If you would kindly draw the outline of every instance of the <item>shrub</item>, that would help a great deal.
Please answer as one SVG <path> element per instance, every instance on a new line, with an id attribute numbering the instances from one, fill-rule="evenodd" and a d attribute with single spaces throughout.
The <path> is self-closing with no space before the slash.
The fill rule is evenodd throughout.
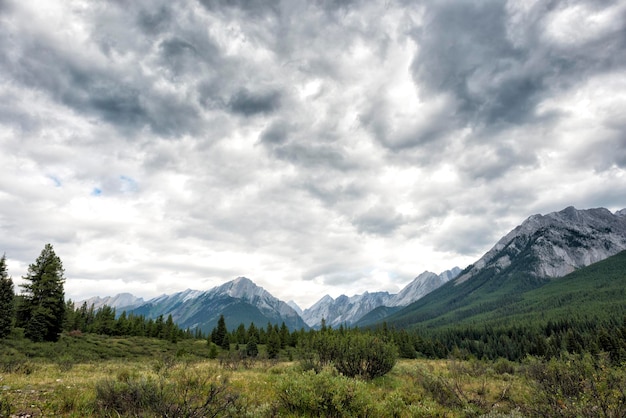
<path id="1" fill-rule="evenodd" d="M 432 375 L 424 370 L 418 369 L 417 374 L 418 382 L 429 396 L 433 398 L 438 404 L 448 408 L 462 408 L 465 404 L 464 396 L 460 391 L 460 387 L 449 380 L 441 377 Z"/>
<path id="2" fill-rule="evenodd" d="M 290 413 L 298 416 L 315 417 L 323 416 L 330 417 L 348 417 L 371 416 L 372 412 L 365 383 L 338 375 L 336 371 L 331 368 L 326 368 L 319 373 L 309 370 L 298 375 L 288 374 L 281 379 L 278 386 L 278 408 L 280 413 Z"/>
<path id="3" fill-rule="evenodd" d="M 26 358 L 20 355 L 15 355 L 10 354 L 6 355 L 0 355 L 0 372 L 7 373 L 19 373 L 29 375 L 35 370 L 35 365 L 30 361 Z"/>
<path id="4" fill-rule="evenodd" d="M 394 344 L 384 341 L 376 336 L 355 332 L 344 334 L 339 334 L 331 332 L 321 332 L 313 335 L 301 345 L 301 365 L 304 370 L 314 370 L 318 372 L 327 366 L 332 364 L 342 374 L 349 377 L 360 377 L 366 379 L 371 379 L 385 375 L 394 367 L 397 359 L 397 350 Z"/>
<path id="5" fill-rule="evenodd" d="M 526 363 L 527 376 L 531 379 L 533 386 L 533 396 L 535 403 L 530 412 L 537 415 L 559 417 L 587 416 L 620 417 L 626 416 L 626 374 L 622 368 L 611 367 L 610 360 L 606 355 L 593 357 L 589 354 L 581 355 L 575 355 L 565 354 L 559 359 L 554 358 L 548 361 L 529 358 Z"/>
<path id="6" fill-rule="evenodd" d="M 224 414 L 237 415 L 240 409 L 237 403 L 238 395 L 229 389 L 226 379 L 215 379 L 209 374 L 202 374 L 198 371 L 185 365 L 182 370 L 176 371 L 168 370 L 167 375 L 161 375 L 157 378 L 136 378 L 128 373 L 120 373 L 119 380 L 106 379 L 96 383 L 96 403 L 98 408 L 104 416 L 136 416 L 195 417 L 218 416 Z"/>
<path id="7" fill-rule="evenodd" d="M 384 342 L 380 338 L 365 334 L 353 333 L 337 340 L 337 348 L 335 352 L 334 364 L 338 371 L 346 376 L 353 377 L 359 376 L 365 379 L 371 379 L 382 376 L 389 372 L 394 367 L 397 357 L 397 350 L 394 344 Z"/>
<path id="8" fill-rule="evenodd" d="M 218 356 L 218 348 L 216 344 L 211 342 L 209 344 L 209 358 L 212 359 L 216 359 Z"/>
<path id="9" fill-rule="evenodd" d="M 110 379 L 106 379 L 97 383 L 95 388 L 96 392 L 96 403 L 105 416 L 118 414 L 126 416 L 131 415 L 142 415 L 147 411 L 151 411 L 155 412 L 163 409 L 164 402 L 163 393 L 155 381 L 146 379 L 132 380 L 121 382 Z"/>
<path id="10" fill-rule="evenodd" d="M 514 375 L 516 371 L 516 364 L 504 358 L 500 358 L 493 363 L 493 368 L 496 373 L 501 375 L 504 374 Z"/>
<path id="11" fill-rule="evenodd" d="M 0 417 L 3 418 L 7 418 L 12 416 L 13 410 L 14 409 L 12 405 L 8 400 L 1 396 L 0 397 Z"/>
<path id="12" fill-rule="evenodd" d="M 76 362 L 73 356 L 69 354 L 64 354 L 60 356 L 59 356 L 56 361 L 60 371 L 63 372 L 67 372 L 71 370 L 75 364 Z"/>

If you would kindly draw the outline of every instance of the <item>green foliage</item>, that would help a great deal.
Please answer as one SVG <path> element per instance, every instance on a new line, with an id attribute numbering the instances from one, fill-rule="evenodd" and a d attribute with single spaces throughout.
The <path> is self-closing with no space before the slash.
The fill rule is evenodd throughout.
<path id="1" fill-rule="evenodd" d="M 251 338 L 246 345 L 246 355 L 249 357 L 257 357 L 257 356 L 259 352 L 257 344 L 255 338 Z"/>
<path id="2" fill-rule="evenodd" d="M 13 282 L 11 278 L 8 274 L 6 263 L 6 257 L 4 254 L 0 259 L 0 339 L 4 338 L 10 334 L 13 325 L 14 311 L 14 291 Z"/>
<path id="3" fill-rule="evenodd" d="M 224 317 L 224 315 L 220 315 L 216 328 L 214 328 L 211 334 L 211 339 L 215 344 L 219 345 L 222 349 L 229 350 L 230 346 L 230 341 Z"/>
<path id="4" fill-rule="evenodd" d="M 297 416 L 310 417 L 358 417 L 373 416 L 373 407 L 369 400 L 366 386 L 363 382 L 338 375 L 336 371 L 327 368 L 318 373 L 308 371 L 296 376 L 291 374 L 284 377 L 279 383 L 278 392 L 279 411 Z"/>
<path id="5" fill-rule="evenodd" d="M 77 364 L 81 363 L 115 359 L 125 359 L 130 360 L 152 358 L 160 358 L 166 355 L 173 357 L 182 356 L 204 360 L 209 357 L 210 351 L 205 342 L 192 339 L 181 340 L 174 344 L 165 340 L 143 337 L 127 337 L 107 336 L 92 334 L 63 334 L 58 342 L 34 342 L 17 333 L 22 329 L 16 328 L 10 337 L 0 341 L 0 371 L 30 374 L 39 362 L 48 361 L 56 364 L 61 371 L 72 369 Z"/>
<path id="6" fill-rule="evenodd" d="M 533 382 L 533 405 L 528 408 L 531 414 L 541 416 L 564 417 L 592 416 L 609 417 L 621 417 L 626 416 L 626 373 L 623 368 L 612 367 L 607 356 L 575 355 L 568 354 L 559 359 L 554 358 L 548 361 L 544 361 L 533 358 L 527 359 L 527 375 Z"/>
<path id="7" fill-rule="evenodd" d="M 269 359 L 273 359 L 277 358 L 280 352 L 281 346 L 281 340 L 280 336 L 273 327 L 269 335 L 267 345 L 267 352 Z"/>
<path id="8" fill-rule="evenodd" d="M 0 417 L 3 418 L 8 418 L 13 416 L 13 411 L 14 409 L 12 405 L 9 400 L 4 398 L 4 396 L 0 395 Z"/>
<path id="9" fill-rule="evenodd" d="M 384 341 L 380 336 L 369 334 L 354 330 L 349 332 L 339 332 L 328 329 L 322 332 L 311 332 L 301 345 L 301 357 L 304 370 L 311 369 L 318 371 L 331 364 L 342 374 L 349 377 L 359 377 L 365 379 L 371 379 L 385 375 L 394 367 L 397 359 L 397 349 L 393 343 Z"/>
<path id="10" fill-rule="evenodd" d="M 607 355 L 564 355 L 549 361 L 531 357 L 521 364 L 500 359 L 494 362 L 479 360 L 402 360 L 385 376 L 370 380 L 348 378 L 330 364 L 317 372 L 285 363 L 255 361 L 244 365 L 243 350 L 222 351 L 222 355 L 236 358 L 237 364 L 205 360 L 209 349 L 204 340 L 185 339 L 173 344 L 167 340 L 139 337 L 114 337 L 92 334 L 70 336 L 64 333 L 58 342 L 33 342 L 20 335 L 20 329 L 14 329 L 10 337 L 0 342 L 0 359 L 6 359 L 7 368 L 1 372 L 0 409 L 5 405 L 15 416 L 167 416 L 171 417 L 218 416 L 388 417 L 439 416 L 453 417 L 590 416 L 626 416 L 624 394 L 626 384 L 623 366 L 614 364 Z M 363 335 L 354 330 L 341 332 L 327 330 L 323 337 L 346 341 Z"/>
<path id="11" fill-rule="evenodd" d="M 211 342 L 209 342 L 209 353 L 208 357 L 211 359 L 216 359 L 218 356 L 218 349 L 217 345 Z"/>
<path id="12" fill-rule="evenodd" d="M 120 373 L 117 380 L 105 379 L 96 383 L 95 390 L 95 401 L 102 416 L 152 416 L 175 417 L 201 417 L 231 415 L 236 415 L 239 408 L 237 401 L 239 396 L 230 388 L 227 379 L 211 374 L 201 373 L 190 364 L 185 362 L 181 364 L 171 360 L 159 365 L 156 370 L 157 377 L 146 376 L 139 377 L 126 373 Z"/>
<path id="13" fill-rule="evenodd" d="M 28 275 L 22 278 L 28 283 L 23 284 L 24 296 L 18 308 L 18 325 L 24 327 L 25 335 L 33 341 L 57 341 L 62 330 L 65 312 L 63 265 L 60 259 L 55 253 L 51 244 L 46 244 L 36 262 L 28 267 Z"/>
<path id="14" fill-rule="evenodd" d="M 158 338 L 175 343 L 181 339 L 193 338 L 195 335 L 188 331 L 181 330 L 174 322 L 170 314 L 165 322 L 162 316 L 158 317 L 156 321 L 150 319 L 148 320 L 142 315 L 127 314 L 124 310 L 116 319 L 116 309 L 105 305 L 96 311 L 93 306 L 87 307 L 86 303 L 76 310 L 72 302 L 68 301 L 66 305 L 66 319 L 64 323 L 64 330 L 70 333 L 94 333 L 102 335 L 119 336 L 141 336 Z"/>
<path id="15" fill-rule="evenodd" d="M 367 334 L 359 333 L 350 333 L 342 338 L 338 338 L 333 363 L 336 369 L 345 376 L 353 377 L 357 376 L 366 379 L 373 379 L 384 375 L 390 371 L 394 367 L 397 357 L 397 351 L 395 346 L 391 343 L 384 342 L 381 338 Z"/>

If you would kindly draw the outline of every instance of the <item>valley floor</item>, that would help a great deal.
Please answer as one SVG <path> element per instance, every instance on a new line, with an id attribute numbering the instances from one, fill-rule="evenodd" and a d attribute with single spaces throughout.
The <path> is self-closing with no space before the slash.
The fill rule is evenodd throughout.
<path id="1" fill-rule="evenodd" d="M 524 362 L 465 360 L 399 360 L 390 373 L 369 381 L 345 377 L 328 367 L 317 373 L 303 370 L 299 361 L 288 361 L 292 353 L 282 352 L 281 360 L 242 359 L 222 353 L 215 359 L 209 359 L 205 341 L 194 340 L 171 343 L 145 338 L 118 338 L 90 335 L 80 337 L 91 352 L 84 348 L 79 352 L 64 342 L 35 344 L 22 341 L 0 341 L 0 417 L 83 416 L 117 417 L 121 416 L 162 417 L 302 417 L 471 417 L 598 416 L 617 417 L 626 415 L 626 373 L 622 367 L 612 365 L 607 356 L 575 355 L 563 354 L 562 358 L 547 361 L 529 357 Z"/>

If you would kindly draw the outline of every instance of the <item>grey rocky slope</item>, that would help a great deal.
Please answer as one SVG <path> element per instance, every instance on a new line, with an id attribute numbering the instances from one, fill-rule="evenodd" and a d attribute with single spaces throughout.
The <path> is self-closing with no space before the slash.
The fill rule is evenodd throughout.
<path id="1" fill-rule="evenodd" d="M 128 310 L 141 305 L 145 302 L 143 298 L 135 296 L 129 293 L 121 293 L 114 296 L 101 297 L 97 296 L 77 302 L 75 306 L 79 307 L 85 303 L 87 307 L 91 307 L 93 305 L 94 309 L 99 309 L 106 305 L 115 308 L 121 312 L 123 310 Z"/>
<path id="2" fill-rule="evenodd" d="M 245 277 L 240 277 L 206 291 L 188 290 L 169 295 L 159 296 L 133 308 L 129 312 L 138 315 L 143 315 L 148 318 L 156 318 L 161 315 L 165 316 L 172 315 L 173 320 L 182 328 L 200 329 L 206 332 L 210 331 L 217 323 L 220 315 L 225 315 L 228 328 L 236 328 L 241 322 L 247 326 L 252 322 L 259 326 L 264 326 L 269 322 L 280 325 L 283 321 L 291 329 L 308 328 L 294 309 Z"/>
<path id="3" fill-rule="evenodd" d="M 427 271 L 418 276 L 397 294 L 390 294 L 386 292 L 367 292 L 349 297 L 344 294 L 334 299 L 328 295 L 325 296 L 309 308 L 304 310 L 301 316 L 310 327 L 319 327 L 323 318 L 328 326 L 337 327 L 343 325 L 350 326 L 354 324 L 362 317 L 377 308 L 383 306 L 394 307 L 407 305 L 419 299 L 458 275 L 461 270 L 457 266 L 438 275 Z"/>
<path id="4" fill-rule="evenodd" d="M 564 210 L 543 215 L 533 215 L 498 241 L 495 246 L 455 280 L 457 284 L 462 283 L 487 268 L 493 268 L 497 272 L 507 268 L 515 261 L 525 256 L 531 273 L 537 277 L 561 277 L 577 269 L 605 259 L 626 249 L 626 209 L 612 213 L 604 208 L 578 210 L 573 207 L 569 207 Z"/>

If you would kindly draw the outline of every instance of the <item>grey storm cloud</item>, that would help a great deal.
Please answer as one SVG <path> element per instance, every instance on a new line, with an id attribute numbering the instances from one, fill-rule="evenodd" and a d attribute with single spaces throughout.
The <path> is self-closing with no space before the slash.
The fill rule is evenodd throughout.
<path id="1" fill-rule="evenodd" d="M 137 21 L 140 28 L 146 33 L 153 35 L 167 31 L 174 15 L 170 8 L 165 5 L 160 7 L 147 9 L 143 9 L 138 12 Z"/>
<path id="2" fill-rule="evenodd" d="M 280 92 L 276 91 L 259 92 L 255 93 L 251 92 L 246 88 L 242 88 L 233 95 L 229 102 L 229 107 L 233 112 L 241 114 L 245 116 L 253 116 L 259 114 L 266 114 L 271 113 L 279 109 L 281 100 L 281 96 Z"/>
<path id="3" fill-rule="evenodd" d="M 282 298 L 309 304 L 327 293 L 398 289 L 424 270 L 439 271 L 473 262 L 500 237 L 530 214 L 558 210 L 566 206 L 623 208 L 626 161 L 626 4 L 585 0 L 533 2 L 505 1 L 420 1 L 300 0 L 290 1 L 160 0 L 67 2 L 62 0 L 0 0 L 0 233 L 0 252 L 6 252 L 13 277 L 21 275 L 46 241 L 57 244 L 68 274 L 68 293 L 75 298 L 120 283 L 155 295 L 201 284 L 206 287 L 245 274 Z"/>
<path id="4" fill-rule="evenodd" d="M 570 6 L 568 2 L 539 2 L 528 6 L 528 10 L 518 11 L 505 2 L 496 1 L 470 2 L 443 1 L 426 8 L 423 26 L 412 33 L 420 48 L 410 67 L 416 83 L 430 94 L 445 92 L 451 94 L 457 101 L 456 111 L 462 115 L 462 122 L 487 129 L 532 122 L 536 119 L 537 104 L 548 95 L 563 88 L 569 88 L 593 74 L 624 67 L 626 60 L 619 51 L 623 51 L 626 39 L 619 31 L 609 31 L 590 42 L 571 48 L 565 45 L 550 45 L 539 39 L 549 13 Z M 598 2 L 583 2 L 593 9 L 602 8 Z"/>

